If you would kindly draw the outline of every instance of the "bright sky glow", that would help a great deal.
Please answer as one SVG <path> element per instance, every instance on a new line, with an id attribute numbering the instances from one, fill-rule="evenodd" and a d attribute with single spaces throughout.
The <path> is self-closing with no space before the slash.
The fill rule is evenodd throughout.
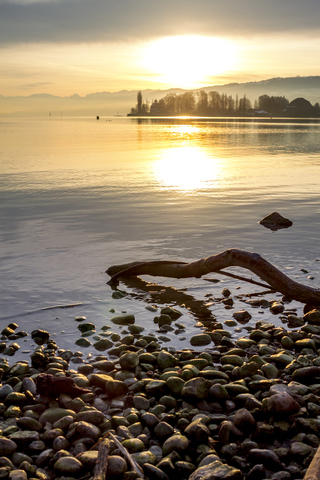
<path id="1" fill-rule="evenodd" d="M 319 0 L 225 0 L 221 2 L 202 0 L 191 2 L 184 0 L 163 0 L 159 2 L 123 0 L 8 0 L 0 0 L 0 96 L 29 95 L 43 93 L 61 96 L 69 96 L 76 93 L 82 96 L 96 92 L 118 92 L 122 90 L 166 89 L 171 88 L 195 88 L 232 83 L 257 82 L 275 77 L 320 76 L 319 52 L 320 43 Z"/>
<path id="2" fill-rule="evenodd" d="M 147 47 L 144 54 L 144 63 L 149 70 L 157 75 L 157 81 L 167 84 L 180 86 L 182 88 L 196 88 L 207 83 L 210 77 L 227 73 L 228 71 L 236 68 L 236 49 L 235 44 L 225 39 L 186 35 L 182 36 L 166 37 L 150 43 Z"/>

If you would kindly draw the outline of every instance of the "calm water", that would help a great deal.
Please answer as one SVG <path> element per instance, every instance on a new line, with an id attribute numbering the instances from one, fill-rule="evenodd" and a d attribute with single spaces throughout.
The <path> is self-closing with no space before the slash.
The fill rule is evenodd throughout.
<path id="1" fill-rule="evenodd" d="M 153 314 L 144 308 L 149 304 L 160 306 L 169 303 L 175 306 L 190 302 L 191 298 L 201 303 L 207 301 L 206 293 L 218 298 L 225 285 L 235 294 L 258 291 L 259 288 L 220 276 L 220 283 L 214 284 L 199 279 L 181 280 L 144 278 L 173 288 L 167 292 L 154 296 L 146 284 L 120 284 L 119 288 L 129 295 L 119 300 L 113 299 L 107 276 L 104 272 L 110 265 L 138 260 L 162 259 L 191 261 L 217 253 L 231 246 L 258 252 L 298 281 L 315 286 L 319 286 L 319 237 L 320 121 L 289 121 L 214 119 L 145 119 L 115 118 L 95 120 L 90 118 L 10 119 L 0 118 L 0 186 L 1 326 L 14 320 L 23 331 L 41 327 L 56 335 L 59 346 L 76 350 L 74 342 L 79 335 L 74 317 L 81 314 L 97 325 L 97 333 L 103 325 L 110 324 L 111 310 L 133 312 L 136 316 L 136 323 L 146 327 L 146 332 L 154 331 Z M 183 335 L 167 334 L 175 346 L 181 348 L 189 346 L 189 336 L 198 332 L 194 310 L 182 309 L 184 313 L 180 320 L 188 327 Z M 295 222 L 291 228 L 274 233 L 258 224 L 259 220 L 274 210 Z M 233 312 L 215 304 L 208 307 L 221 323 L 231 318 Z M 263 314 L 249 308 L 254 317 L 248 326 L 253 326 L 257 320 L 280 321 L 266 310 Z M 76 303 L 83 305 L 69 309 L 41 310 L 56 305 L 67 305 Z M 247 332 L 239 328 L 232 332 L 235 338 Z M 25 352 L 32 347 L 28 337 L 25 341 Z M 244 308 L 240 299 L 235 305 L 236 309 Z M 301 268 L 307 269 L 310 274 L 302 274 Z M 120 330 L 111 323 L 113 332 Z"/>

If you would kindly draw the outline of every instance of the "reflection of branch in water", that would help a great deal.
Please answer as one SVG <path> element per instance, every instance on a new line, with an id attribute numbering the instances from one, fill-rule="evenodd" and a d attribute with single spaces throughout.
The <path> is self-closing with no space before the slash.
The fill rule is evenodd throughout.
<path id="1" fill-rule="evenodd" d="M 192 295 L 188 294 L 181 290 L 178 290 L 172 287 L 162 286 L 155 283 L 150 283 L 145 281 L 138 277 L 121 277 L 121 282 L 130 288 L 137 291 L 128 294 L 133 298 L 142 300 L 148 303 L 166 304 L 170 304 L 178 307 L 184 304 L 186 308 L 193 313 L 196 318 L 200 320 L 206 319 L 214 321 L 215 318 L 210 310 L 206 305 L 206 302 L 200 300 L 196 300 Z M 112 288 L 117 291 L 116 284 Z"/>

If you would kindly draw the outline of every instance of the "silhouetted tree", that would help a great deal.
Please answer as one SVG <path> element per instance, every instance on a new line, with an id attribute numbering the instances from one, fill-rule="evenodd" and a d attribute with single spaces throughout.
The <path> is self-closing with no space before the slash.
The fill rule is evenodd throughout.
<path id="1" fill-rule="evenodd" d="M 198 92 L 197 99 L 198 103 L 197 104 L 196 110 L 198 115 L 207 115 L 208 113 L 208 95 L 205 91 L 201 90 L 202 91 Z"/>
<path id="2" fill-rule="evenodd" d="M 270 96 L 265 94 L 259 97 L 259 108 L 268 112 L 274 115 L 278 115 L 282 112 L 281 111 L 285 109 L 289 103 L 288 99 L 287 99 L 283 96 L 275 96 L 270 97 Z"/>
<path id="3" fill-rule="evenodd" d="M 137 95 L 137 112 L 139 116 L 142 112 L 142 94 L 140 90 Z"/>
<path id="4" fill-rule="evenodd" d="M 220 94 L 216 91 L 212 91 L 210 92 L 209 93 L 209 107 L 211 115 L 217 115 L 221 114 L 221 99 Z"/>
<path id="5" fill-rule="evenodd" d="M 251 107 L 251 101 L 245 97 L 247 96 L 245 94 L 239 101 L 239 114 L 242 115 L 246 115 L 248 111 Z"/>

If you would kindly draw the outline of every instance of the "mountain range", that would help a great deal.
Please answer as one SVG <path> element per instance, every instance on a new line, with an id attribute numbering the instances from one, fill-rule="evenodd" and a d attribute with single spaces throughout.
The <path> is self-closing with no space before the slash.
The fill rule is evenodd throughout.
<path id="1" fill-rule="evenodd" d="M 98 116 L 126 115 L 132 108 L 136 106 L 138 90 L 123 90 L 118 92 L 100 92 L 89 94 L 83 97 L 76 94 L 66 97 L 55 96 L 48 94 L 35 94 L 28 96 L 0 96 L 0 116 Z M 245 95 L 252 103 L 264 94 L 271 96 L 284 96 L 290 101 L 302 96 L 313 104 L 320 101 L 320 76 L 273 78 L 258 82 L 236 83 L 209 86 L 193 91 L 196 93 L 202 89 L 206 92 L 217 91 L 221 94 L 225 94 L 240 98 Z M 144 103 L 147 99 L 151 104 L 155 99 L 159 100 L 170 93 L 181 94 L 188 90 L 174 88 L 166 90 L 155 90 L 149 89 L 141 90 Z"/>

